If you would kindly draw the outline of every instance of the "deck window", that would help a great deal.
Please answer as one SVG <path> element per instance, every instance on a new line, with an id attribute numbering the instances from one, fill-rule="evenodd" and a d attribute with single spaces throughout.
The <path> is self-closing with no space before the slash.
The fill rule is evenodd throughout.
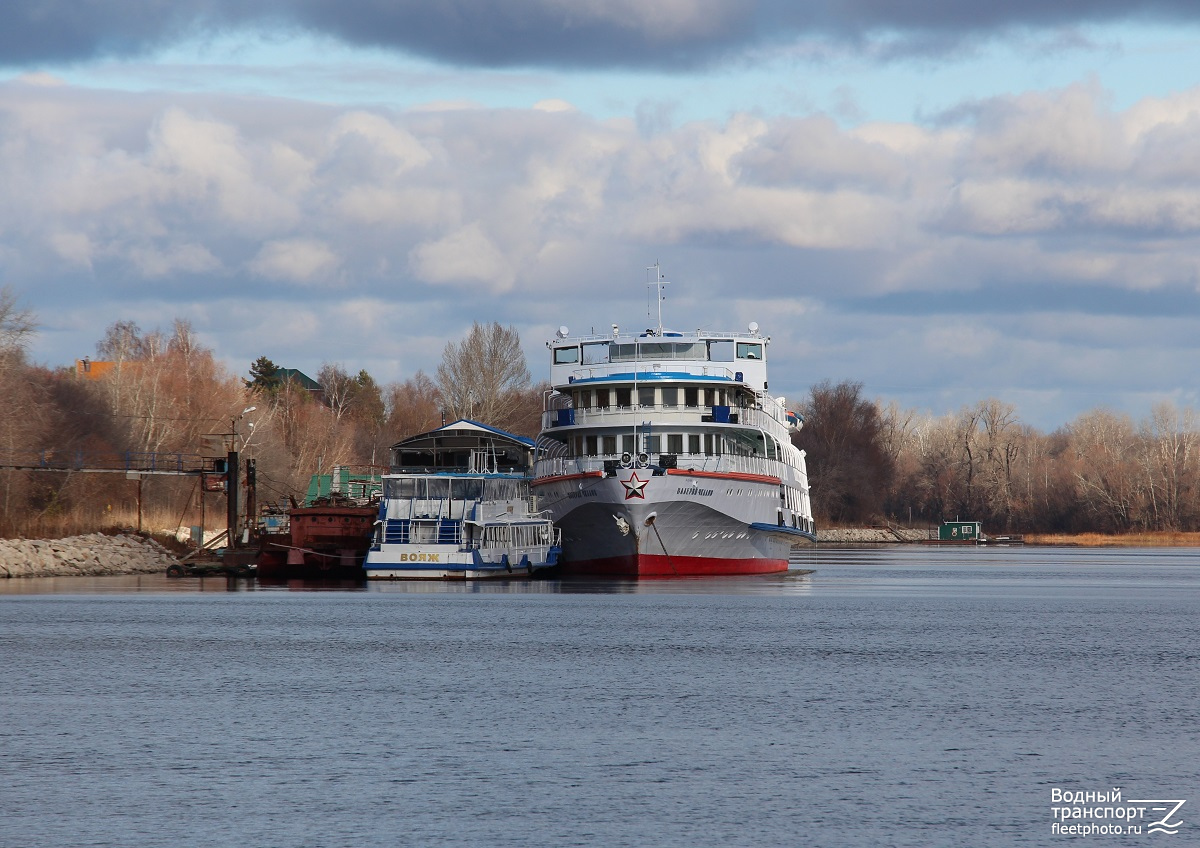
<path id="1" fill-rule="evenodd" d="M 679 360 L 704 360 L 710 358 L 707 354 L 705 342 L 677 342 L 663 341 L 657 338 L 653 341 L 645 341 L 637 343 L 612 344 L 606 343 L 602 345 L 608 349 L 608 359 L 599 361 L 623 362 L 638 360 L 646 361 Z M 730 348 L 725 358 L 717 361 L 732 361 L 734 355 L 732 342 L 717 342 Z M 591 355 L 587 349 L 592 345 L 584 345 L 584 364 L 590 364 L 587 358 Z"/>
<path id="2" fill-rule="evenodd" d="M 636 453 L 636 440 L 634 435 L 630 434 L 623 434 L 621 437 L 621 448 L 622 452 L 632 454 Z"/>
<path id="3" fill-rule="evenodd" d="M 600 343 L 589 343 L 583 345 L 583 365 L 589 365 L 601 364 L 609 362 L 609 353 L 610 343 L 606 342 Z"/>
<path id="4" fill-rule="evenodd" d="M 570 346 L 572 347 L 554 348 L 553 361 L 555 365 L 572 364 L 578 363 L 580 358 L 580 352 L 578 346 Z"/>
<path id="5" fill-rule="evenodd" d="M 454 499 L 470 501 L 482 498 L 483 490 L 483 479 L 456 479 L 452 481 L 451 491 Z"/>
<path id="6" fill-rule="evenodd" d="M 596 406 L 601 409 L 610 409 L 610 390 L 606 388 L 596 390 Z"/>
<path id="7" fill-rule="evenodd" d="M 609 436 L 607 435 L 602 437 L 602 455 L 614 455 L 617 453 L 616 448 L 616 435 Z"/>
<path id="8" fill-rule="evenodd" d="M 670 343 L 652 342 L 643 342 L 638 345 L 640 358 L 644 360 L 650 359 L 654 360 L 669 359 L 674 358 L 674 345 Z"/>
<path id="9" fill-rule="evenodd" d="M 653 407 L 655 404 L 655 390 L 653 386 L 639 386 L 638 391 L 638 404 L 642 407 Z"/>
<path id="10" fill-rule="evenodd" d="M 616 400 L 616 404 L 618 408 L 627 408 L 631 407 L 631 389 L 627 388 L 618 388 L 615 390 Z"/>
<path id="11" fill-rule="evenodd" d="M 665 407 L 676 407 L 678 404 L 678 388 L 673 386 L 665 386 L 661 388 L 662 404 Z"/>
<path id="12" fill-rule="evenodd" d="M 486 494 L 489 499 L 498 500 L 518 500 L 528 498 L 528 482 L 520 479 L 498 478 L 488 478 L 486 482 Z"/>
<path id="13" fill-rule="evenodd" d="M 734 359 L 734 344 L 732 340 L 708 341 L 708 357 L 709 361 L 720 362 L 732 362 Z"/>
<path id="14" fill-rule="evenodd" d="M 386 499 L 403 499 L 417 497 L 417 483 L 424 483 L 423 479 L 406 477 L 394 479 L 389 478 L 384 480 L 385 495 Z M 421 485 L 421 495 L 423 496 L 425 486 Z"/>
<path id="15" fill-rule="evenodd" d="M 739 342 L 737 345 L 737 359 L 762 360 L 762 343 L 745 343 Z"/>
<path id="16" fill-rule="evenodd" d="M 731 431 L 728 435 L 730 442 L 730 452 L 737 455 L 750 456 L 762 456 L 766 454 L 763 434 L 744 431 Z"/>
<path id="17" fill-rule="evenodd" d="M 668 434 L 666 438 L 666 451 L 670 454 L 679 454 L 683 452 L 683 434 Z"/>
<path id="18" fill-rule="evenodd" d="M 598 452 L 597 443 L 597 437 L 593 435 L 586 436 L 586 455 L 591 456 L 596 456 Z"/>
<path id="19" fill-rule="evenodd" d="M 701 449 L 701 438 L 699 434 L 688 434 L 688 452 L 692 454 L 699 454 Z"/>
<path id="20" fill-rule="evenodd" d="M 684 387 L 684 403 L 685 407 L 697 407 L 699 404 L 699 391 L 697 387 Z"/>
<path id="21" fill-rule="evenodd" d="M 647 453 L 656 454 L 661 451 L 661 436 L 656 434 L 646 436 L 645 441 L 645 449 Z"/>

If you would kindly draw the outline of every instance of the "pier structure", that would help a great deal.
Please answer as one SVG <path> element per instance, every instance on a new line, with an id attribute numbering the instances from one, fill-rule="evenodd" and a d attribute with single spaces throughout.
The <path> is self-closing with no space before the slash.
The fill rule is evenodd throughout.
<path id="1" fill-rule="evenodd" d="M 162 476 L 188 476 L 200 478 L 202 491 L 225 491 L 232 493 L 229 499 L 229 538 L 231 547 L 235 544 L 237 533 L 237 513 L 238 453 L 232 450 L 223 458 L 176 452 L 93 452 L 78 450 L 51 450 L 0 454 L 0 469 L 29 472 L 122 474 L 137 483 L 138 532 L 142 532 L 142 487 L 145 477 Z M 247 482 L 252 488 L 254 481 L 254 460 L 247 460 Z M 248 498 L 253 504 L 253 492 Z"/>

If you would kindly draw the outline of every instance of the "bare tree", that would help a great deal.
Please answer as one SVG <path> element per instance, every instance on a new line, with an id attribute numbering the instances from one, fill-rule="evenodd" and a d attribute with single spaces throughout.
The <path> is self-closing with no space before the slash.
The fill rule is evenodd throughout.
<path id="1" fill-rule="evenodd" d="M 32 312 L 20 307 L 15 293 L 8 285 L 0 288 L 0 394 L 5 399 L 0 411 L 0 452 L 11 456 L 34 447 L 35 441 L 43 431 L 42 422 L 44 410 L 27 376 L 28 368 L 25 363 L 25 348 L 36 327 Z M 25 506 L 30 482 L 27 476 L 13 470 L 4 469 L 0 474 L 0 533 L 15 532 L 19 523 L 19 514 Z"/>
<path id="2" fill-rule="evenodd" d="M 1013 500 L 1012 484 L 1015 462 L 1021 452 L 1022 430 L 1014 406 L 993 398 L 980 402 L 976 407 L 978 425 L 981 431 L 978 435 L 982 452 L 983 492 L 987 514 L 1004 523 L 1007 530 L 1011 524 Z"/>
<path id="3" fill-rule="evenodd" d="M 117 321 L 108 327 L 104 337 L 96 346 L 98 356 L 103 360 L 115 362 L 119 365 L 128 360 L 134 360 L 142 358 L 144 350 L 141 330 L 137 323 L 132 321 Z"/>
<path id="4" fill-rule="evenodd" d="M 356 381 L 340 364 L 323 363 L 317 377 L 317 382 L 321 387 L 324 394 L 326 404 L 332 412 L 335 420 L 340 422 L 351 406 L 354 400 Z"/>
<path id="5" fill-rule="evenodd" d="M 894 463 L 899 463 L 903 453 L 913 437 L 917 416 L 913 410 L 902 409 L 894 400 L 884 405 L 877 404 L 881 420 L 880 443 Z"/>
<path id="6" fill-rule="evenodd" d="M 524 399 L 523 393 L 530 385 L 530 376 L 515 327 L 502 327 L 499 323 L 481 324 L 476 321 L 467 337 L 461 343 L 447 343 L 437 374 L 440 392 L 448 413 L 452 418 L 468 418 L 496 426 L 510 426 Z"/>
<path id="7" fill-rule="evenodd" d="M 1123 531 L 1130 529 L 1137 520 L 1140 482 L 1134 458 L 1137 447 L 1134 426 L 1129 417 L 1104 410 L 1095 410 L 1077 418 L 1069 427 L 1077 465 L 1075 477 L 1081 498 L 1101 529 Z"/>
<path id="8" fill-rule="evenodd" d="M 20 307 L 16 293 L 10 286 L 2 286 L 0 290 L 0 363 L 11 367 L 12 363 L 24 361 L 25 349 L 36 328 L 34 316 L 31 311 Z"/>
<path id="9" fill-rule="evenodd" d="M 442 400 L 439 388 L 429 376 L 422 371 L 418 371 L 416 375 L 403 383 L 388 385 L 385 399 L 386 419 L 384 429 L 389 445 L 406 437 L 429 431 L 441 424 Z"/>
<path id="10" fill-rule="evenodd" d="M 1141 444 L 1140 466 L 1145 480 L 1148 516 L 1146 521 L 1157 529 L 1179 530 L 1195 513 L 1195 499 L 1197 484 L 1197 433 L 1194 413 L 1190 410 L 1180 410 L 1171 403 L 1162 403 L 1155 406 L 1150 416 L 1139 429 Z"/>
<path id="11" fill-rule="evenodd" d="M 267 401 L 261 394 L 257 399 L 260 403 L 253 432 L 254 450 L 246 452 L 257 458 L 259 480 L 265 491 L 275 497 L 299 496 L 304 493 L 313 474 L 325 473 L 335 466 L 352 464 L 356 457 L 353 444 L 353 428 L 340 425 L 329 408 L 315 400 L 310 392 L 293 379 L 286 379 Z"/>
<path id="12" fill-rule="evenodd" d="M 959 424 L 955 415 L 937 417 L 925 417 L 914 430 L 913 448 L 917 453 L 912 491 L 917 503 L 916 512 L 938 522 L 956 514 L 964 497 L 960 471 Z"/>

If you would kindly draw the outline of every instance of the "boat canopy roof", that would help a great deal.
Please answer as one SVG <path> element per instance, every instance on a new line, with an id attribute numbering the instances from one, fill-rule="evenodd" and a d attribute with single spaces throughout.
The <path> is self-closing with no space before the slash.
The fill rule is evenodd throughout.
<path id="1" fill-rule="evenodd" d="M 746 385 L 757 391 L 766 391 L 766 360 L 770 337 L 760 334 L 757 323 L 751 323 L 749 332 L 741 333 L 730 332 L 650 330 L 638 335 L 623 334 L 615 328 L 612 335 L 567 336 L 565 326 L 554 339 L 546 342 L 551 354 L 551 384 L 561 392 L 566 384 L 581 382 L 622 382 L 656 380 L 689 381 L 722 380 Z"/>
<path id="2" fill-rule="evenodd" d="M 390 449 L 392 472 L 413 472 L 464 471 L 506 473 L 526 473 L 531 466 L 534 443 L 532 439 L 467 419 L 461 419 L 431 431 L 413 436 L 396 443 Z"/>

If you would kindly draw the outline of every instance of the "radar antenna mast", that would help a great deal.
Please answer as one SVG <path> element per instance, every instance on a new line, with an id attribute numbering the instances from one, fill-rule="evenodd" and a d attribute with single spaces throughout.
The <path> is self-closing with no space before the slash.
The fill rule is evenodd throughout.
<path id="1" fill-rule="evenodd" d="M 658 323 L 655 334 L 662 337 L 664 329 L 662 315 L 662 302 L 666 299 L 662 288 L 670 284 L 664 277 L 661 271 L 660 263 L 656 260 L 655 266 L 648 266 L 646 270 L 655 272 L 655 281 L 647 284 L 648 288 L 652 286 L 656 288 L 657 312 Z"/>

